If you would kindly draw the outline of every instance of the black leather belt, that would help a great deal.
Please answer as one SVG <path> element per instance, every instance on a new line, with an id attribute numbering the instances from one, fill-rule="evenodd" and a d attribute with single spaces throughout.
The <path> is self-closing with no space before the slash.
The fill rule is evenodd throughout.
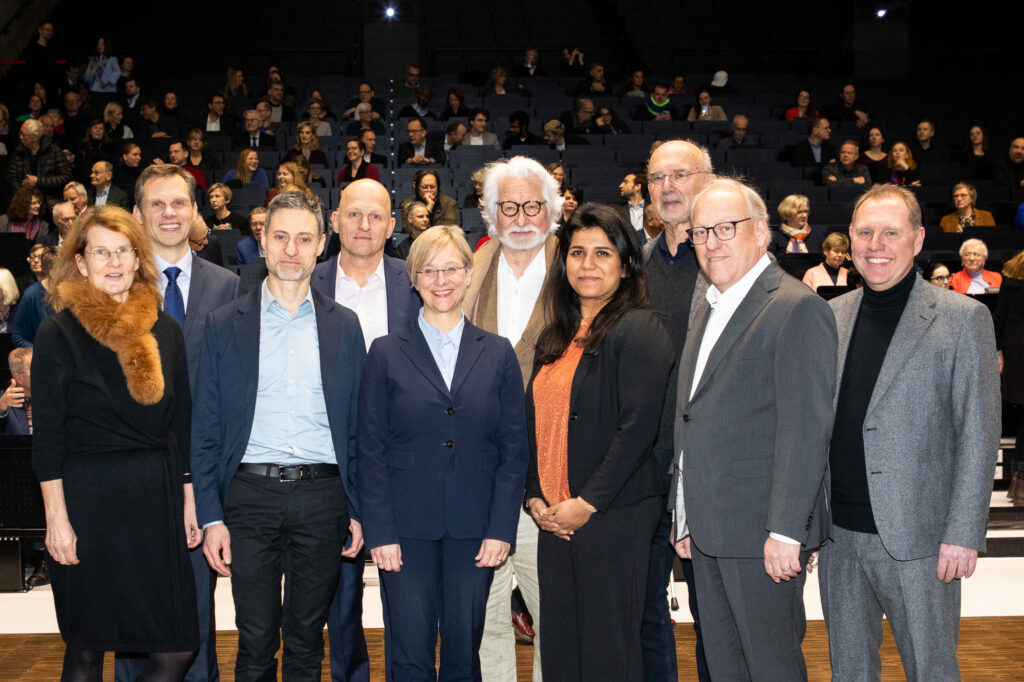
<path id="1" fill-rule="evenodd" d="M 314 464 L 285 466 L 272 464 L 240 463 L 238 471 L 277 480 L 281 482 L 288 482 L 312 480 L 339 477 L 339 466 L 332 464 Z"/>

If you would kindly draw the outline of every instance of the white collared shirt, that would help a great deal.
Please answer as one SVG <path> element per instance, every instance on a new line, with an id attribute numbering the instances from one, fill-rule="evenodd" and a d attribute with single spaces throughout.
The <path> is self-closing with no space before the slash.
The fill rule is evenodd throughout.
<path id="1" fill-rule="evenodd" d="M 154 254 L 154 257 L 158 274 L 158 280 L 157 285 L 162 295 L 166 291 L 168 280 L 164 272 L 165 269 L 172 266 L 178 267 L 181 270 L 176 281 L 179 289 L 182 295 L 186 314 L 188 309 L 189 295 L 192 268 L 193 264 L 193 254 L 190 249 L 182 259 L 175 263 L 169 263 L 163 259 L 158 255 Z"/>
<path id="2" fill-rule="evenodd" d="M 498 334 L 508 339 L 513 346 L 519 342 L 532 314 L 543 285 L 546 273 L 545 249 L 541 248 L 518 280 L 505 258 L 502 250 L 499 256 L 497 277 L 498 291 L 497 311 L 498 323 Z"/>
<path id="3" fill-rule="evenodd" d="M 206 132 L 218 132 L 221 130 L 221 126 L 220 117 L 215 120 L 211 119 L 209 114 L 206 123 Z"/>
<path id="4" fill-rule="evenodd" d="M 341 267 L 339 257 L 337 268 L 337 275 L 334 296 L 336 302 L 357 314 L 360 323 L 367 352 L 373 340 L 388 334 L 387 297 L 383 258 L 379 262 L 375 271 L 369 276 L 365 285 L 361 287 L 355 280 L 347 276 Z"/>
<path id="5" fill-rule="evenodd" d="M 102 206 L 106 205 L 107 201 L 109 195 L 110 185 L 106 185 L 108 186 L 102 190 L 97 190 L 95 193 L 95 197 L 94 206 Z"/>
<path id="6" fill-rule="evenodd" d="M 644 213 L 645 205 L 642 199 L 637 205 L 627 201 L 629 212 L 630 221 L 634 229 L 639 230 L 644 229 Z"/>

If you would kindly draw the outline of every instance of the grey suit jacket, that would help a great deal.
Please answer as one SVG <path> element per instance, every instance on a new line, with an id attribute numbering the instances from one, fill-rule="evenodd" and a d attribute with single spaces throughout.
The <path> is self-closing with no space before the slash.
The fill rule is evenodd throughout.
<path id="1" fill-rule="evenodd" d="M 984 551 L 988 509 L 1001 428 L 1000 384 L 992 319 L 986 307 L 968 297 L 916 280 L 880 371 L 862 428 L 869 491 L 878 534 L 887 551 L 897 560 L 911 560 L 938 554 L 940 542 Z M 846 369 L 846 355 L 864 291 L 856 290 L 831 301 L 839 332 L 838 372 Z"/>
<path id="2" fill-rule="evenodd" d="M 836 326 L 827 304 L 802 283 L 783 272 L 774 262 L 758 277 L 712 349 L 691 400 L 690 395 L 699 349 L 712 310 L 705 300 L 688 335 L 680 361 L 675 426 L 675 452 L 682 453 L 674 474 L 682 477 L 685 509 L 677 509 L 677 527 L 685 522 L 694 541 L 703 553 L 717 557 L 760 558 L 770 531 L 799 541 L 809 550 L 825 540 L 829 526 L 825 472 L 834 413 Z"/>
<path id="3" fill-rule="evenodd" d="M 183 332 L 189 369 L 189 381 L 194 395 L 198 382 L 200 358 L 202 351 L 205 325 L 208 313 L 230 302 L 238 297 L 239 277 L 231 271 L 197 257 L 193 254 L 193 264 Z"/>

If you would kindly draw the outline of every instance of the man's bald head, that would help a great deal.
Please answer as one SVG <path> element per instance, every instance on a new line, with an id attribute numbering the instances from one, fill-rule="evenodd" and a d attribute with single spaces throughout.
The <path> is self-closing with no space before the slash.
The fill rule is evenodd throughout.
<path id="1" fill-rule="evenodd" d="M 341 191 L 339 207 L 332 216 L 332 224 L 339 236 L 341 248 L 339 258 L 343 271 L 347 264 L 356 264 L 360 267 L 375 267 L 382 256 L 386 242 L 394 230 L 395 222 L 391 215 L 390 195 L 384 186 L 372 179 L 360 179 L 350 184 Z"/>
<path id="2" fill-rule="evenodd" d="M 660 144 L 652 152 L 648 165 L 648 188 L 652 201 L 669 230 L 684 230 L 689 227 L 691 203 L 693 198 L 714 177 L 710 155 L 706 149 L 689 141 L 675 140 Z M 685 234 L 679 233 L 678 242 L 686 240 Z"/>

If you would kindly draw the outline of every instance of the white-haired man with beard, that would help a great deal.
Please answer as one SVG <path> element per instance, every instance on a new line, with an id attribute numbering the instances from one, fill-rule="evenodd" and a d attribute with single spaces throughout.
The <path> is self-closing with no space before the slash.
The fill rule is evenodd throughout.
<path id="1" fill-rule="evenodd" d="M 524 388 L 532 374 L 536 342 L 547 321 L 540 297 L 558 243 L 554 233 L 562 205 L 558 184 L 537 161 L 521 155 L 488 165 L 480 206 L 491 237 L 474 255 L 473 266 L 474 277 L 463 304 L 464 313 L 472 323 L 485 330 L 506 337 L 513 344 L 522 372 Z M 510 604 L 513 572 L 535 623 L 533 681 L 541 682 L 539 638 L 541 634 L 537 558 L 538 528 L 528 513 L 521 510 L 514 553 L 495 572 L 488 600 L 484 632 L 480 650 L 482 678 L 485 682 L 516 682 L 515 638 L 510 617 Z"/>

